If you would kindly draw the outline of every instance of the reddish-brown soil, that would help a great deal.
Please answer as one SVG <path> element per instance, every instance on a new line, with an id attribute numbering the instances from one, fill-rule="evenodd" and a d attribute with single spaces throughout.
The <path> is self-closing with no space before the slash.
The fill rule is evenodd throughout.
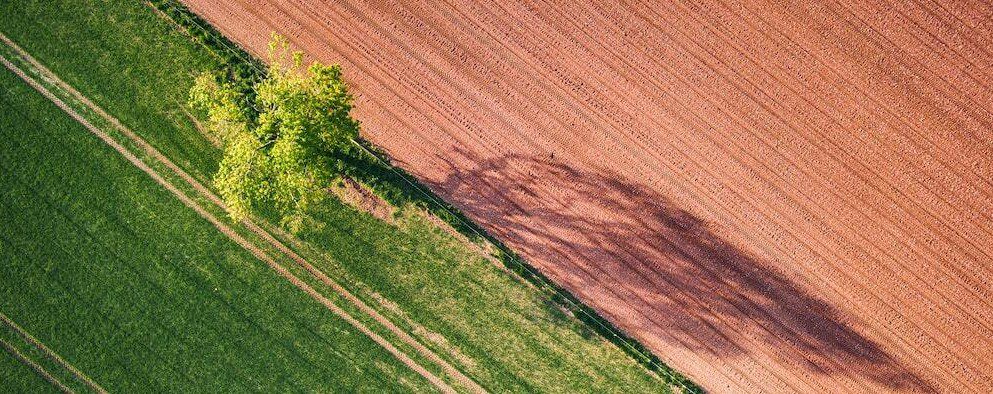
<path id="1" fill-rule="evenodd" d="M 363 134 L 543 271 L 709 390 L 733 392 L 993 391 L 993 177 L 993 5 L 978 0 L 754 1 L 689 0 L 646 2 L 532 0 L 408 2 L 331 2 L 320 0 L 184 0 L 194 10 L 254 52 L 264 51 L 271 30 L 279 31 L 315 59 L 341 63 L 359 99 L 355 114 L 364 124 Z"/>

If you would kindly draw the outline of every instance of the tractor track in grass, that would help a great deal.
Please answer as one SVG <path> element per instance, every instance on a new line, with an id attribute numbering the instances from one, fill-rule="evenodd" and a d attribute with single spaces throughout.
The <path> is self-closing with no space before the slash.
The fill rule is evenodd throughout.
<path id="1" fill-rule="evenodd" d="M 369 328 L 277 262 L 263 250 L 240 235 L 236 231 L 202 207 L 109 135 L 91 123 L 42 84 L 5 58 L 0 56 L 3 65 L 60 108 L 173 194 L 185 205 L 192 209 L 232 240 L 268 265 L 280 275 L 384 348 L 400 361 L 426 379 L 442 392 L 453 393 L 458 392 L 444 381 L 433 374 L 387 340 Z M 308 262 L 261 227 L 249 220 L 245 220 L 241 224 L 299 265 L 356 307 L 417 351 L 420 355 L 440 366 L 444 372 L 462 387 L 474 393 L 486 393 L 485 389 L 415 339 Z M 0 42 L 14 50 L 41 78 L 65 91 L 123 134 L 147 154 L 171 170 L 200 194 L 223 210 L 224 204 L 217 196 L 136 134 L 69 85 L 64 82 L 5 36 L 0 33 Z"/>
<path id="2" fill-rule="evenodd" d="M 951 0 L 783 2 L 709 0 L 619 1 L 503 0 L 486 4 L 464 1 L 183 0 L 185 4 L 253 54 L 264 55 L 270 31 L 279 32 L 314 59 L 340 64 L 357 97 L 355 115 L 363 124 L 363 136 L 385 150 L 405 168 L 548 275 L 705 388 L 717 391 L 993 391 L 993 264 L 993 92 L 993 36 L 989 30 L 993 6 L 980 2 Z"/>
<path id="3" fill-rule="evenodd" d="M 68 387 L 35 362 L 23 354 L 12 345 L 0 338 L 0 347 L 13 358 L 27 366 L 36 373 L 60 391 L 69 394 L 74 392 Z"/>
<path id="4" fill-rule="evenodd" d="M 74 379 L 83 384 L 95 393 L 106 394 L 106 390 L 84 373 L 73 366 L 18 325 L 5 314 L 0 311 L 0 324 L 6 326 L 24 341 L 35 348 L 51 361 L 71 374 Z M 8 353 L 19 361 L 28 366 L 43 378 L 64 393 L 73 393 L 73 390 L 32 359 L 23 353 L 15 346 L 0 338 L 0 346 Z"/>

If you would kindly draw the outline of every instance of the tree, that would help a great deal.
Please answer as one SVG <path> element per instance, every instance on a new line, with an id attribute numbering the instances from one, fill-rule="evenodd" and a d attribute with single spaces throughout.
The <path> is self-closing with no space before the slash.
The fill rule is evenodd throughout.
<path id="1" fill-rule="evenodd" d="M 190 105 L 207 113 L 207 129 L 223 143 L 223 157 L 213 181 L 227 207 L 229 215 L 236 220 L 241 220 L 253 212 L 273 211 L 281 217 L 284 225 L 294 229 L 298 228 L 307 207 L 325 196 L 325 190 L 341 171 L 341 161 L 358 135 L 359 123 L 349 115 L 354 101 L 347 88 L 338 65 L 324 65 L 316 61 L 304 70 L 301 52 L 290 52 L 284 39 L 274 34 L 269 50 L 269 74 L 256 85 L 254 100 L 245 100 L 242 93 L 218 74 L 204 73 L 197 78 L 190 94 Z M 248 102 L 250 106 L 239 105 Z"/>

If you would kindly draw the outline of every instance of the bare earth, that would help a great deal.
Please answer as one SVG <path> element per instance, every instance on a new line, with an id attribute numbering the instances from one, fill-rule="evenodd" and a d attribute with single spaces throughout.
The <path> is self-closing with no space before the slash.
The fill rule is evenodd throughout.
<path id="1" fill-rule="evenodd" d="M 331 2 L 320 0 L 184 0 L 190 7 L 258 55 L 275 29 L 316 59 L 341 63 L 359 98 L 356 115 L 364 123 L 364 135 L 542 270 L 707 389 L 722 392 L 993 391 L 993 219 L 993 5 L 978 0 L 756 1 L 551 1 Z"/>

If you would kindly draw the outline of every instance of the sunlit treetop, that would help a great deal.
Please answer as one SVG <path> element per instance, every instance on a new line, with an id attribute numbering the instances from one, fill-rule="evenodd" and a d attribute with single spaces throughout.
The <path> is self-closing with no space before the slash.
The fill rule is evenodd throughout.
<path id="1" fill-rule="evenodd" d="M 350 117 L 353 99 L 349 93 L 338 65 L 326 65 L 316 62 L 304 69 L 302 52 L 290 52 L 286 40 L 274 34 L 269 50 L 269 68 L 267 77 L 255 86 L 255 100 L 245 101 L 241 93 L 219 75 L 206 73 L 197 78 L 190 95 L 191 106 L 206 113 L 208 130 L 223 144 L 223 158 L 213 180 L 233 219 L 241 220 L 253 212 L 273 211 L 282 217 L 283 223 L 292 229 L 299 228 L 306 207 L 325 196 L 324 190 L 338 175 L 341 169 L 340 159 L 358 136 L 359 123 Z M 252 103 L 250 108 L 240 107 L 239 102 Z"/>

